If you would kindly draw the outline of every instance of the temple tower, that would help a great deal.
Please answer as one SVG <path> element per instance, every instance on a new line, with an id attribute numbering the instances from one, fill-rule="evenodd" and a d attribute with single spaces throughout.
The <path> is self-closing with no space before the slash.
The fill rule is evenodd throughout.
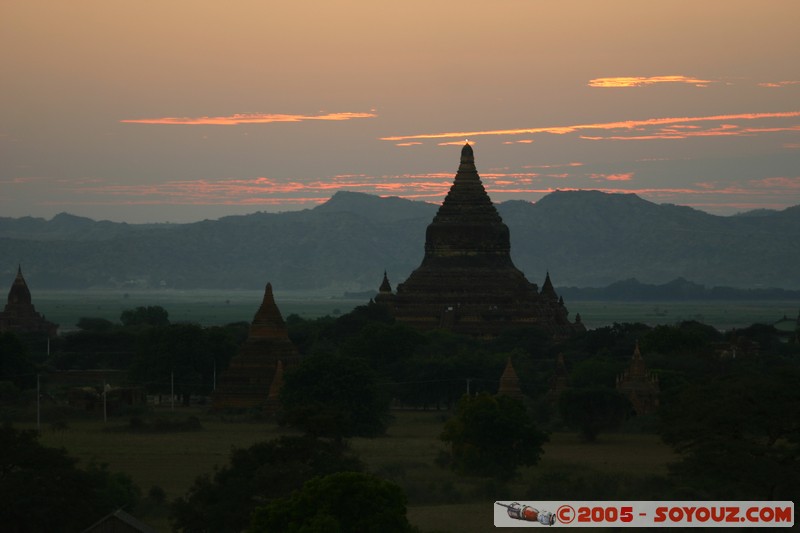
<path id="1" fill-rule="evenodd" d="M 32 302 L 31 293 L 19 265 L 17 274 L 8 293 L 7 303 L 0 315 L 0 332 L 10 331 L 26 333 L 45 333 L 51 337 L 56 336 L 58 325 L 46 320 L 44 316 L 37 312 Z"/>
<path id="2" fill-rule="evenodd" d="M 446 328 L 456 332 L 479 336 L 492 336 L 511 327 L 537 325 L 557 335 L 583 330 L 583 325 L 569 322 L 566 308 L 556 294 L 548 273 L 542 295 L 514 265 L 510 253 L 510 233 L 485 190 L 475 166 L 473 148 L 467 143 L 462 149 L 459 167 L 453 183 L 441 206 L 426 231 L 425 254 L 421 265 L 392 293 L 385 275 L 378 301 L 389 306 L 397 320 L 422 329 Z"/>
<path id="3" fill-rule="evenodd" d="M 248 336 L 237 354 L 231 361 L 229 368 L 221 375 L 212 399 L 213 410 L 262 408 L 268 411 L 274 411 L 282 382 L 283 370 L 288 369 L 299 363 L 300 356 L 288 336 L 288 331 L 273 296 L 272 285 L 267 283 L 262 303 L 255 315 L 250 327 Z"/>
<path id="4" fill-rule="evenodd" d="M 641 354 L 637 340 L 634 352 L 628 369 L 617 377 L 616 387 L 618 391 L 627 397 L 637 415 L 649 414 L 657 410 L 659 403 L 659 385 L 657 376 L 652 375 L 647 369 Z"/>
<path id="5" fill-rule="evenodd" d="M 524 400 L 524 395 L 521 390 L 518 376 L 509 357 L 507 363 L 499 381 L 498 396 L 503 395 L 511 397 L 520 400 Z"/>

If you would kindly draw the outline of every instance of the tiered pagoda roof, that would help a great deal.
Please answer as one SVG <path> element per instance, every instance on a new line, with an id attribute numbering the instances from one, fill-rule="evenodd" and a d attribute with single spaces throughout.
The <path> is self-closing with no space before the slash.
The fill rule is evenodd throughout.
<path id="1" fill-rule="evenodd" d="M 548 274 L 542 294 L 514 265 L 510 255 L 510 234 L 485 189 L 475 166 L 473 148 L 467 143 L 462 149 L 459 168 L 449 192 L 426 232 L 425 254 L 421 264 L 406 281 L 398 285 L 395 294 L 387 293 L 388 280 L 385 276 L 377 301 L 388 305 L 398 320 L 423 329 L 446 328 L 457 332 L 480 336 L 491 336 L 511 327 L 537 325 L 559 335 L 583 329 L 583 325 L 568 321 L 568 312 L 554 290 Z"/>

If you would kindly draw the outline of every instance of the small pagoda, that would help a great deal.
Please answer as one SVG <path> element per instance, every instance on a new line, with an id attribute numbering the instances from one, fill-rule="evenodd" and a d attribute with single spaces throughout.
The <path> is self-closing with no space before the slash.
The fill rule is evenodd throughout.
<path id="1" fill-rule="evenodd" d="M 387 306 L 397 320 L 423 330 L 441 328 L 460 333 L 483 337 L 494 336 L 510 328 L 525 326 L 538 326 L 556 335 L 566 335 L 586 329 L 579 321 L 571 322 L 562 298 L 558 298 L 548 272 L 541 291 L 514 266 L 510 254 L 510 233 L 483 186 L 475 165 L 473 148 L 468 143 L 462 148 L 460 164 L 452 186 L 426 232 L 425 253 L 421 265 L 393 292 L 385 274 L 375 301 Z"/>
<path id="2" fill-rule="evenodd" d="M 280 387 L 282 383 L 284 369 L 289 369 L 299 363 L 300 356 L 288 336 L 288 331 L 281 314 L 274 300 L 272 285 L 267 283 L 263 300 L 251 324 L 248 336 L 235 357 L 231 360 L 229 368 L 221 375 L 212 396 L 212 409 L 217 410 L 240 410 L 259 408 L 271 413 L 277 410 Z"/>
<path id="3" fill-rule="evenodd" d="M 522 401 L 524 399 L 524 395 L 520 387 L 520 381 L 509 356 L 506 365 L 499 381 L 498 396 L 508 396 Z"/>
<path id="4" fill-rule="evenodd" d="M 618 391 L 628 398 L 636 414 L 641 415 L 652 413 L 658 409 L 660 391 L 658 377 L 650 373 L 646 367 L 640 351 L 638 340 L 628 369 L 618 376 L 616 382 L 616 387 Z"/>
<path id="5" fill-rule="evenodd" d="M 15 278 L 9 291 L 6 305 L 0 315 L 0 332 L 39 333 L 43 333 L 51 337 L 56 337 L 58 325 L 48 321 L 43 315 L 37 312 L 32 302 L 31 293 L 22 273 L 20 264 Z"/>

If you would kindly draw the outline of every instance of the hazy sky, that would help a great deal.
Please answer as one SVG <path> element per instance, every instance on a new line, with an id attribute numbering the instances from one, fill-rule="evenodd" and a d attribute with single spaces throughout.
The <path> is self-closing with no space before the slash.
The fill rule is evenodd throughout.
<path id="1" fill-rule="evenodd" d="M 798 0 L 422 0 L 386 1 L 144 0 L 0 0 L 0 216 L 51 216 L 60 212 L 131 222 L 191 221 L 230 214 L 311 208 L 341 189 L 440 202 L 451 184 L 465 138 L 474 144 L 477 167 L 493 200 L 522 199 L 535 201 L 554 189 L 591 189 L 635 193 L 653 202 L 684 204 L 721 215 L 760 207 L 778 209 L 800 203 L 800 7 Z"/>

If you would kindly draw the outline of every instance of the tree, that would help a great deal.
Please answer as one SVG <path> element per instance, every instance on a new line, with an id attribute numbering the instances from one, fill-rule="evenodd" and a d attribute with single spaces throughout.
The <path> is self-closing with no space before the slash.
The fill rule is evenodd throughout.
<path id="1" fill-rule="evenodd" d="M 12 332 L 0 333 L 0 381 L 9 381 L 15 384 L 19 388 L 29 388 L 35 386 L 36 380 L 36 368 L 34 364 L 30 359 L 28 350 L 24 344 L 17 335 Z"/>
<path id="2" fill-rule="evenodd" d="M 641 347 L 646 353 L 657 352 L 662 354 L 687 353 L 698 355 L 710 352 L 713 343 L 722 340 L 722 334 L 714 328 L 696 321 L 684 321 L 676 325 L 659 325 L 642 337 Z"/>
<path id="3" fill-rule="evenodd" d="M 394 484 L 368 473 L 342 472 L 312 479 L 305 484 L 301 490 L 294 492 L 291 496 L 274 501 L 256 510 L 248 532 L 255 533 L 278 531 L 288 533 L 326 533 L 330 532 L 349 533 L 402 533 L 416 531 L 408 522 L 406 515 L 406 498 L 401 488 Z"/>
<path id="4" fill-rule="evenodd" d="M 765 357 L 760 360 L 726 362 L 721 376 L 687 385 L 671 392 L 661 409 L 662 438 L 683 456 L 671 469 L 672 473 L 690 493 L 686 497 L 701 499 L 788 500 L 800 493 L 800 367 L 796 361 Z"/>
<path id="5" fill-rule="evenodd" d="M 0 501 L 5 502 L 0 508 L 0 523 L 5 531 L 11 532 L 44 531 L 81 531 L 110 512 L 124 506 L 133 507 L 139 499 L 139 490 L 125 474 L 109 473 L 103 465 L 90 464 L 86 469 L 77 468 L 77 459 L 70 458 L 64 450 L 45 447 L 40 444 L 35 431 L 20 431 L 6 424 L 0 430 Z"/>
<path id="6" fill-rule="evenodd" d="M 161 306 L 140 306 L 133 309 L 129 309 L 122 312 L 120 320 L 124 326 L 137 326 L 141 325 L 158 326 L 165 326 L 169 324 L 168 312 Z"/>
<path id="7" fill-rule="evenodd" d="M 375 373 L 364 360 L 334 355 L 306 357 L 298 367 L 286 373 L 281 394 L 283 412 L 281 416 L 282 423 L 300 428 L 312 435 L 337 438 L 357 436 L 373 437 L 384 433 L 388 420 L 389 397 L 378 386 Z"/>
<path id="8" fill-rule="evenodd" d="M 207 393 L 211 390 L 214 361 L 214 354 L 211 349 L 216 345 L 209 341 L 209 334 L 207 329 L 195 324 L 176 324 L 149 328 L 140 335 L 136 355 L 130 369 L 131 378 L 140 383 L 147 383 L 150 390 L 165 393 L 169 392 L 174 383 L 175 393 L 183 398 L 184 404 L 188 404 L 190 395 Z"/>
<path id="9" fill-rule="evenodd" d="M 137 338 L 138 330 L 116 326 L 102 319 L 90 319 L 82 318 L 78 324 L 81 330 L 67 333 L 60 337 L 60 347 L 56 354 L 50 358 L 50 364 L 60 369 L 113 368 L 118 369 L 128 369 L 132 361 Z"/>
<path id="10" fill-rule="evenodd" d="M 579 430 L 582 437 L 588 442 L 594 442 L 601 431 L 616 428 L 624 421 L 631 408 L 629 401 L 614 389 L 599 387 L 593 388 L 577 388 L 564 390 L 559 399 L 559 410 L 564 421 Z"/>
<path id="11" fill-rule="evenodd" d="M 207 532 L 222 533 L 242 531 L 249 523 L 253 510 L 265 502 L 286 496 L 294 490 L 300 489 L 306 481 L 314 477 L 344 471 L 359 471 L 364 468 L 359 460 L 334 443 L 307 437 L 282 437 L 275 440 L 257 443 L 246 449 L 236 449 L 232 451 L 229 464 L 216 471 L 213 476 L 205 475 L 198 478 L 185 496 L 176 500 L 171 507 L 171 519 L 174 529 L 185 532 Z"/>
<path id="12" fill-rule="evenodd" d="M 114 327 L 113 323 L 107 319 L 94 317 L 80 317 L 76 325 L 77 325 L 78 329 L 85 331 L 102 332 L 108 331 Z"/>
<path id="13" fill-rule="evenodd" d="M 520 401 L 506 396 L 491 396 L 486 392 L 473 397 L 466 395 L 460 400 L 455 417 L 446 423 L 441 439 L 451 445 L 451 456 L 453 467 L 459 472 L 503 479 L 509 479 L 514 476 L 519 466 L 533 465 L 538 462 L 542 453 L 542 446 L 547 440 L 547 435 L 538 430 Z"/>

